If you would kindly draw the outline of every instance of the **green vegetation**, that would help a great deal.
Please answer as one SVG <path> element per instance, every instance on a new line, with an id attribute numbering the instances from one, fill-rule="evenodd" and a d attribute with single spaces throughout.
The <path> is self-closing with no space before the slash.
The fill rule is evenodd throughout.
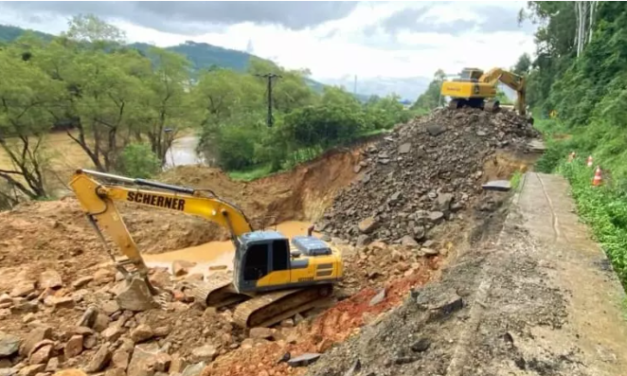
<path id="1" fill-rule="evenodd" d="M 570 180 L 579 213 L 589 224 L 611 260 L 623 283 L 627 284 L 627 166 L 627 116 L 627 27 L 627 4 L 623 2 L 605 2 L 585 3 L 586 14 L 581 23 L 573 2 L 530 2 L 527 10 L 521 16 L 543 22 L 536 35 L 537 55 L 528 71 L 528 100 L 534 111 L 536 125 L 546 137 L 548 149 L 537 165 L 543 171 L 561 173 Z M 594 170 L 584 166 L 589 155 L 593 156 L 595 168 L 598 164 L 603 169 L 604 187 L 591 187 Z M 576 162 L 568 163 L 568 155 L 573 151 L 577 154 Z M 524 55 L 517 65 L 523 68 L 527 65 Z M 549 119 L 551 113 L 556 116 Z"/>
<path id="2" fill-rule="evenodd" d="M 581 157 L 572 163 L 561 162 L 557 171 L 569 179 L 572 189 L 572 194 L 577 203 L 578 212 L 582 219 L 590 225 L 596 238 L 612 262 L 614 268 L 623 283 L 627 281 L 627 198 L 625 191 L 619 187 L 609 186 L 595 186 L 591 184 L 594 174 L 594 168 L 587 168 L 585 158 Z"/>
<path id="3" fill-rule="evenodd" d="M 439 69 L 434 75 L 434 77 L 432 81 L 429 85 L 426 91 L 418 97 L 416 101 L 411 108 L 412 110 L 427 111 L 427 112 L 439 106 L 444 105 L 444 98 L 440 95 L 441 91 L 442 83 L 446 80 L 446 75 L 443 70 Z"/>
<path id="4" fill-rule="evenodd" d="M 520 187 L 520 182 L 522 177 L 522 173 L 521 170 L 516 170 L 510 179 L 510 183 L 513 190 L 518 191 Z"/>
<path id="5" fill-rule="evenodd" d="M 82 149 L 99 171 L 115 171 L 139 177 L 148 177 L 158 172 L 165 161 L 165 155 L 178 132 L 188 128 L 201 135 L 199 150 L 210 161 L 244 179 L 250 179 L 292 167 L 296 164 L 317 157 L 329 148 L 348 143 L 363 136 L 385 131 L 397 123 L 407 121 L 411 115 L 398 101 L 397 97 L 373 98 L 363 102 L 341 88 L 325 87 L 320 93 L 306 70 L 286 70 L 269 61 L 241 53 L 188 42 L 180 52 L 143 45 L 127 45 L 122 31 L 93 16 L 73 17 L 67 32 L 58 37 L 44 37 L 35 33 L 24 33 L 15 39 L 16 30 L 4 27 L 0 30 L 10 42 L 0 46 L 0 146 L 10 159 L 11 169 L 0 169 L 3 202 L 13 202 L 17 190 L 21 196 L 33 199 L 47 197 L 45 177 L 46 160 L 41 151 L 42 140 L 52 129 L 61 130 Z M 259 76 L 272 72 L 280 76 L 273 83 L 272 107 L 274 127 L 267 127 L 266 80 Z M 189 55 L 200 48 L 208 52 L 204 57 Z"/>
<path id="6" fill-rule="evenodd" d="M 157 173 L 158 173 L 161 167 L 161 161 L 151 149 L 150 145 L 145 143 L 133 143 L 126 146 L 121 153 L 118 170 L 127 175 L 137 178 L 148 178 Z"/>

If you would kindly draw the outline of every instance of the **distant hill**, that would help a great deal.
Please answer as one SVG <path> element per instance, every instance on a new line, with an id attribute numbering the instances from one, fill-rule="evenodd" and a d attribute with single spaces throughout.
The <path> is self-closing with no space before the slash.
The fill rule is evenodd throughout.
<path id="1" fill-rule="evenodd" d="M 254 56 L 246 52 L 224 48 L 204 43 L 199 43 L 191 41 L 186 41 L 185 43 L 169 47 L 165 49 L 179 53 L 187 57 L 192 63 L 196 70 L 206 69 L 215 65 L 220 67 L 227 68 L 242 72 L 246 71 L 250 58 Z M 0 25 L 0 42 L 10 42 L 18 38 L 27 31 L 18 27 L 4 25 Z M 314 90 L 321 93 L 325 85 L 309 78 L 305 78 L 306 83 Z M 130 47 L 146 52 L 152 45 L 145 43 L 131 43 Z M 33 32 L 43 38 L 49 40 L 53 38 L 53 35 L 31 30 L 28 30 Z M 361 90 L 355 97 L 363 101 L 367 100 L 370 95 L 361 94 L 365 92 Z M 339 84 L 334 82 L 328 82 L 326 84 L 335 85 Z M 382 94 L 373 91 L 371 94 Z"/>
<path id="2" fill-rule="evenodd" d="M 52 39 L 52 35 L 32 30 L 28 30 L 17 27 L 5 25 L 0 25 L 0 42 L 10 42 L 16 39 L 26 32 L 26 31 L 30 31 L 42 38 L 48 40 Z"/>
<path id="3" fill-rule="evenodd" d="M 357 77 L 356 90 L 357 94 L 363 94 L 383 96 L 394 93 L 400 96 L 401 100 L 407 100 L 414 102 L 427 88 L 432 79 L 431 78 L 416 76 L 418 77 L 394 78 L 379 77 L 373 78 L 361 78 Z M 353 91 L 355 85 L 354 76 L 345 76 L 341 78 L 324 80 L 325 84 L 343 86 L 349 91 Z"/>

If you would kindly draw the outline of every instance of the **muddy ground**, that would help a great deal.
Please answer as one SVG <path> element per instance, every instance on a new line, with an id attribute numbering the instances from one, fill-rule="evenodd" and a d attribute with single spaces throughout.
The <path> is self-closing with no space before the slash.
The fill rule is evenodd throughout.
<path id="1" fill-rule="evenodd" d="M 473 159 L 472 171 L 481 172 L 473 182 L 474 188 L 455 213 L 430 225 L 431 232 L 419 242 L 391 244 L 372 239 L 366 244 L 352 245 L 354 239 L 333 238 L 332 242 L 343 251 L 345 277 L 335 291 L 333 304 L 326 309 L 317 309 L 287 320 L 274 328 L 249 332 L 236 327 L 232 319 L 232 306 L 217 310 L 200 306 L 185 291 L 183 281 L 197 279 L 198 275 L 187 273 L 175 278 L 165 270 L 156 268 L 151 271 L 150 279 L 176 297 L 162 310 L 152 310 L 136 314 L 121 310 L 114 300 L 113 289 L 120 279 L 114 272 L 96 235 L 85 219 L 75 199 L 67 197 L 57 201 L 24 204 L 12 211 L 0 213 L 0 317 L 0 375 L 35 376 L 69 368 L 81 368 L 90 373 L 106 372 L 107 376 L 152 376 L 165 373 L 195 376 L 204 369 L 203 375 L 279 375 L 345 371 L 356 359 L 354 351 L 363 352 L 362 365 L 377 371 L 389 361 L 401 371 L 418 365 L 404 346 L 415 339 L 401 323 L 418 326 L 422 319 L 408 321 L 417 311 L 410 303 L 410 293 L 440 278 L 441 268 L 451 262 L 461 263 L 462 269 L 444 274 L 458 277 L 450 285 L 460 287 L 454 292 L 465 299 L 473 296 L 472 286 L 485 263 L 484 256 L 495 240 L 505 212 L 501 208 L 507 194 L 482 194 L 479 184 L 491 179 L 506 179 L 529 162 L 529 156 L 511 153 L 505 142 L 495 140 L 503 136 L 488 134 L 489 153 L 482 149 L 482 157 Z M 339 192 L 348 190 L 365 175 L 360 167 L 369 143 L 346 150 L 336 150 L 291 171 L 248 183 L 233 182 L 220 170 L 195 166 L 182 166 L 166 172 L 159 181 L 208 189 L 241 207 L 259 229 L 288 220 L 316 221 L 321 218 Z M 156 254 L 226 238 L 226 231 L 200 219 L 156 209 L 120 205 L 121 212 L 142 252 Z M 294 357 L 307 352 L 326 354 L 311 370 L 277 361 L 288 353 Z M 444 334 L 455 320 L 434 320 L 419 325 Z M 482 125 L 483 113 L 466 126 L 469 132 Z M 440 296 L 436 287 L 427 287 L 422 297 Z M 376 344 L 393 340 L 394 345 L 383 349 Z M 384 339 L 368 333 L 381 333 L 378 328 L 386 328 Z M 518 132 L 523 123 L 508 123 Z M 526 140 L 517 136 L 515 146 L 523 145 Z M 384 350 L 395 351 L 385 362 Z M 371 338 L 369 346 L 363 344 L 364 338 Z M 442 153 L 436 146 L 432 145 L 434 152 Z"/>

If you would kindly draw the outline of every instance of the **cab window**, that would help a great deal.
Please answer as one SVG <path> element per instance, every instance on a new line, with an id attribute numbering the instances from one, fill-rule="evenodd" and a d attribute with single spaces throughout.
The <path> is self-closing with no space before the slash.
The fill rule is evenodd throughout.
<path id="1" fill-rule="evenodd" d="M 268 274 L 268 244 L 254 244 L 248 248 L 245 256 L 244 275 L 244 281 L 254 281 L 262 278 Z"/>
<path id="2" fill-rule="evenodd" d="M 288 270 L 289 258 L 289 251 L 288 242 L 285 240 L 275 240 L 272 244 L 272 271 L 284 270 Z"/>

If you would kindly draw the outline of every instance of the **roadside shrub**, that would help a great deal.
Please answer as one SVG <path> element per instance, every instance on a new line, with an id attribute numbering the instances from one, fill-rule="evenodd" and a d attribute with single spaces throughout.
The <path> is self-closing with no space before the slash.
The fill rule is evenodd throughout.
<path id="1" fill-rule="evenodd" d="M 161 168 L 161 162 L 154 152 L 152 152 L 150 145 L 143 143 L 134 143 L 127 145 L 123 150 L 119 162 L 118 170 L 128 176 L 136 178 L 148 178 L 158 173 Z"/>
<path id="2" fill-rule="evenodd" d="M 578 160 L 572 163 L 562 162 L 556 170 L 568 179 L 571 185 L 572 195 L 577 205 L 578 214 L 591 228 L 596 239 L 600 244 L 612 263 L 613 267 L 624 286 L 627 286 L 627 195 L 620 186 L 606 185 L 594 187 L 591 183 L 595 170 L 586 166 L 584 160 Z"/>
<path id="3" fill-rule="evenodd" d="M 258 139 L 259 134 L 253 126 L 224 126 L 219 129 L 216 141 L 214 145 L 217 151 L 218 157 L 218 164 L 223 168 L 227 170 L 244 169 L 253 166 L 255 162 L 255 143 Z"/>

